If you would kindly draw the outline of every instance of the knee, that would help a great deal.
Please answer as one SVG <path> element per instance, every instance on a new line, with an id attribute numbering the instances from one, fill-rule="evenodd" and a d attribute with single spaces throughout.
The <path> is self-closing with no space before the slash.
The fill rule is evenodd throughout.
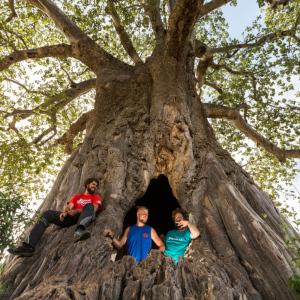
<path id="1" fill-rule="evenodd" d="M 94 209 L 94 205 L 91 203 L 87 203 L 84 207 L 85 211 L 86 210 Z"/>

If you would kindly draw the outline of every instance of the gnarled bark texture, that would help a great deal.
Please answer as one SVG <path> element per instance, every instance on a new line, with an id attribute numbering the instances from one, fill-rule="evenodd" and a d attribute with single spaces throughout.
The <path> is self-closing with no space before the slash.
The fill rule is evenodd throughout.
<path id="1" fill-rule="evenodd" d="M 105 207 L 90 228 L 93 237 L 85 241 L 72 244 L 73 227 L 62 229 L 51 225 L 37 246 L 35 255 L 30 258 L 10 258 L 5 278 L 9 288 L 4 299 L 193 299 L 297 299 L 288 286 L 288 277 L 292 275 L 292 270 L 288 262 L 294 255 L 285 245 L 281 224 L 281 220 L 287 223 L 264 192 L 258 188 L 249 176 L 216 141 L 195 88 L 195 79 L 191 70 L 186 69 L 173 58 L 158 55 L 125 74 L 121 74 L 118 80 L 97 80 L 97 92 L 94 113 L 88 124 L 87 135 L 82 145 L 78 146 L 59 174 L 50 193 L 41 207 L 41 211 L 49 209 L 61 210 L 74 193 L 82 192 L 83 181 L 91 175 L 100 178 L 100 193 Z M 111 244 L 111 240 L 103 237 L 103 231 L 110 229 L 118 236 L 122 234 L 124 216 L 145 193 L 151 179 L 155 178 L 161 174 L 167 177 L 173 192 L 181 207 L 188 211 L 190 220 L 200 229 L 203 237 L 192 242 L 188 249 L 185 258 L 180 258 L 177 268 L 171 258 L 153 249 L 148 258 L 137 265 L 132 257 L 126 256 L 115 262 L 116 251 Z M 290 226 L 289 235 L 297 235 Z M 267 214 L 267 219 L 263 218 L 262 214 Z"/>

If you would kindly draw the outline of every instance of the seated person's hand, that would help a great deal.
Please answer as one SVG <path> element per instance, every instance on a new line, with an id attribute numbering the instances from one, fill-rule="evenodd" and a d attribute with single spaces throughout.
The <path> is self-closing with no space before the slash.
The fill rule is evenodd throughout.
<path id="1" fill-rule="evenodd" d="M 67 212 L 62 212 L 64 213 L 61 213 L 59 217 L 60 221 L 64 221 L 65 216 L 66 218 Z"/>
<path id="2" fill-rule="evenodd" d="M 70 216 L 75 216 L 78 212 L 78 210 L 72 209 L 73 210 L 69 210 L 68 213 Z"/>

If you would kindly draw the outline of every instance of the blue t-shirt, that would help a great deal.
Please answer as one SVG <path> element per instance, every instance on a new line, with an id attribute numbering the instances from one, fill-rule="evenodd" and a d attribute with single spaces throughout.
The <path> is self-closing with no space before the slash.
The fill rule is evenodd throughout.
<path id="1" fill-rule="evenodd" d="M 141 260 L 146 258 L 150 250 L 152 245 L 151 236 L 151 227 L 147 225 L 145 225 L 141 227 L 135 225 L 130 227 L 127 239 L 127 254 L 134 257 L 135 259 L 138 264 Z"/>
<path id="2" fill-rule="evenodd" d="M 164 254 L 171 256 L 175 261 L 175 265 L 177 265 L 178 261 L 178 257 L 181 256 L 183 257 L 186 249 L 192 239 L 191 237 L 191 233 L 189 229 L 186 229 L 188 230 L 182 231 L 172 230 L 168 232 L 164 241 L 164 243 L 166 248 L 164 252 L 166 253 Z"/>

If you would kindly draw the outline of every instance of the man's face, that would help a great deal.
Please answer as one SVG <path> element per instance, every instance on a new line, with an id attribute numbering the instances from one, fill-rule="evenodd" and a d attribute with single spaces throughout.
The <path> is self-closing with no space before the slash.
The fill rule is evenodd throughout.
<path id="1" fill-rule="evenodd" d="M 183 221 L 184 219 L 182 214 L 178 213 L 174 216 L 176 217 L 174 219 L 175 229 L 180 229 L 180 225 L 179 227 L 178 222 Z"/>
<path id="2" fill-rule="evenodd" d="M 139 221 L 145 224 L 147 223 L 149 213 L 147 209 L 144 209 L 142 210 L 137 213 L 138 221 Z"/>
<path id="3" fill-rule="evenodd" d="M 97 182 L 93 181 L 93 182 L 87 185 L 87 190 L 89 194 L 94 194 L 98 187 L 98 186 Z"/>

